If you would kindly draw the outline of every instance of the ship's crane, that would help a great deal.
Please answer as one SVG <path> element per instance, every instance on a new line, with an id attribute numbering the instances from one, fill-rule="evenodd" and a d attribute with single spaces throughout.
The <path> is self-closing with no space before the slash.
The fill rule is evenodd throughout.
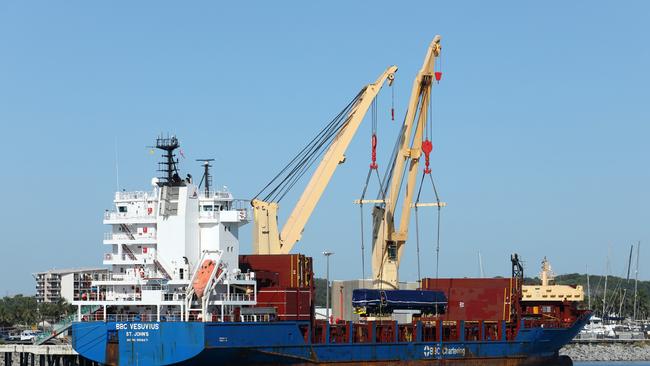
<path id="1" fill-rule="evenodd" d="M 406 115 L 389 171 L 390 176 L 387 184 L 385 197 L 380 200 L 368 200 L 367 203 L 378 203 L 373 212 L 373 232 L 372 265 L 373 279 L 376 287 L 387 287 L 398 288 L 399 277 L 398 272 L 400 262 L 408 235 L 408 231 L 410 220 L 411 208 L 421 206 L 441 206 L 445 204 L 440 202 L 425 204 L 414 201 L 417 183 L 418 167 L 422 151 L 426 156 L 426 164 L 425 173 L 430 173 L 429 164 L 429 155 L 432 146 L 430 140 L 425 139 L 429 114 L 432 86 L 435 80 L 440 80 L 441 73 L 435 71 L 436 59 L 440 56 L 441 48 L 441 37 L 436 35 L 429 46 L 423 64 L 414 81 Z M 396 223 L 396 212 L 404 179 L 406 179 L 400 213 L 399 222 Z"/>
<path id="2" fill-rule="evenodd" d="M 251 202 L 254 214 L 253 251 L 257 254 L 285 254 L 290 252 L 293 247 L 300 239 L 304 228 L 338 165 L 345 160 L 344 154 L 371 104 L 386 81 L 392 85 L 397 66 L 389 66 L 375 82 L 364 87 L 342 112 L 338 115 L 261 191 Z M 319 157 L 325 149 L 322 159 L 281 231 L 278 226 L 277 214 L 279 206 L 278 202 L 284 195 Z M 269 190 L 273 183 L 277 185 Z M 259 199 L 263 191 L 265 196 Z"/>

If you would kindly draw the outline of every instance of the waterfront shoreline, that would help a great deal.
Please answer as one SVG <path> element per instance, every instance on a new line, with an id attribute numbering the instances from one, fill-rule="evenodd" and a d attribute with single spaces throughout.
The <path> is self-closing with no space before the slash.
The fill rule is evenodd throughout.
<path id="1" fill-rule="evenodd" d="M 560 350 L 560 354 L 569 356 L 574 362 L 591 361 L 650 361 L 650 342 L 643 340 L 638 341 L 615 342 L 573 342 L 564 347 Z"/>

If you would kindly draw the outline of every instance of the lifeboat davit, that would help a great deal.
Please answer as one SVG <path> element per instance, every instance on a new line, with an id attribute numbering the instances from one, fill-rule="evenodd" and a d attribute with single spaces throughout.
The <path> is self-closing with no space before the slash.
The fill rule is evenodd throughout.
<path id="1" fill-rule="evenodd" d="M 193 285 L 194 291 L 200 299 L 203 295 L 205 289 L 216 264 L 215 260 L 209 259 L 204 260 L 198 273 L 194 281 L 193 280 Z"/>

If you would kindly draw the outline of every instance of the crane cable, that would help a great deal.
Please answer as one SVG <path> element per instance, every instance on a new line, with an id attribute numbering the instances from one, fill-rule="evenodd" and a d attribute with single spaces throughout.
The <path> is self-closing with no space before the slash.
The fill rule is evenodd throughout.
<path id="1" fill-rule="evenodd" d="M 366 193 L 373 171 L 375 171 L 379 186 L 383 196 L 385 197 L 381 179 L 378 172 L 378 164 L 376 163 L 377 133 L 377 98 L 375 98 L 372 103 L 371 110 L 371 162 L 362 192 L 359 200 L 360 212 L 361 243 L 361 255 L 362 277 L 365 281 L 365 253 L 364 216 L 363 206 Z"/>
<path id="2" fill-rule="evenodd" d="M 417 260 L 418 282 L 421 284 L 420 244 L 419 235 L 419 223 L 418 206 L 425 176 L 429 176 L 430 180 L 436 200 L 437 206 L 436 251 L 435 249 L 436 259 L 436 280 L 439 276 L 439 264 L 440 242 L 441 212 L 441 203 L 434 180 L 431 173 L 429 155 L 433 147 L 430 138 L 433 134 L 432 121 L 432 88 L 429 88 L 429 98 L 428 125 L 425 131 L 425 138 L 422 144 L 422 149 L 425 155 L 425 166 L 420 183 L 418 192 L 414 206 L 415 214 L 416 236 L 416 250 Z"/>
<path id="3" fill-rule="evenodd" d="M 279 202 L 293 187 L 317 160 L 331 145 L 342 129 L 346 127 L 366 88 L 364 87 L 326 126 L 295 155 L 275 177 L 254 196 L 254 200 L 263 194 L 263 201 L 272 201 Z"/>
<path id="4" fill-rule="evenodd" d="M 418 277 L 418 281 L 421 282 L 420 261 L 420 252 L 419 227 L 418 206 L 425 176 L 429 176 L 431 182 L 437 205 L 437 226 L 436 247 L 435 251 L 436 257 L 436 279 L 438 279 L 439 273 L 439 263 L 440 241 L 441 213 L 441 203 L 434 180 L 430 172 L 429 173 L 423 172 L 417 197 L 414 205 L 415 213 L 416 237 L 416 245 Z"/>

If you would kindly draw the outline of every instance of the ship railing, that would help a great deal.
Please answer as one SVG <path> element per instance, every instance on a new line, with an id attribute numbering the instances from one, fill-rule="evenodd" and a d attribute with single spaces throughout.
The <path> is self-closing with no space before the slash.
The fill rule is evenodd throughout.
<path id="1" fill-rule="evenodd" d="M 132 241 L 136 241 L 140 239 L 156 239 L 156 233 L 134 233 L 132 238 L 128 234 L 107 232 L 108 233 L 104 233 L 104 240 L 111 240 Z"/>
<path id="2" fill-rule="evenodd" d="M 255 295 L 253 294 L 249 294 L 237 293 L 225 294 L 221 294 L 220 299 L 222 301 L 240 302 L 249 301 L 255 301 Z"/>
<path id="3" fill-rule="evenodd" d="M 154 313 L 134 314 L 112 313 L 107 313 L 105 316 L 101 311 L 93 313 L 82 315 L 81 321 L 88 322 L 96 321 L 117 322 L 158 322 L 158 315 Z M 182 314 L 181 312 L 167 312 L 169 313 L 160 314 L 159 321 L 164 322 L 183 321 Z"/>
<path id="4" fill-rule="evenodd" d="M 215 198 L 225 200 L 232 200 L 232 195 L 230 192 L 224 191 L 208 191 L 207 193 L 203 190 L 204 191 L 200 191 L 200 193 L 201 197 L 210 198 Z"/>
<path id="5" fill-rule="evenodd" d="M 135 263 L 142 262 L 143 259 L 148 259 L 151 257 L 149 256 L 145 256 L 144 258 L 140 258 L 132 259 L 129 255 L 123 254 L 109 253 L 105 253 L 104 256 L 104 261 L 114 261 L 112 260 L 118 261 Z"/>
<path id="6" fill-rule="evenodd" d="M 245 199 L 236 199 L 232 201 L 232 208 L 236 210 L 248 210 L 251 206 L 251 200 Z"/>
<path id="7" fill-rule="evenodd" d="M 108 211 L 104 211 L 104 219 L 107 220 L 130 219 L 135 219 L 139 220 L 152 219 L 156 217 L 153 213 L 151 214 L 135 213 L 135 214 L 128 212 Z"/>
<path id="8" fill-rule="evenodd" d="M 571 322 L 563 322 L 559 320 L 541 319 L 524 319 L 524 328 L 569 328 L 574 324 Z"/>
<path id="9" fill-rule="evenodd" d="M 255 279 L 254 274 L 254 272 L 247 272 L 243 273 L 239 273 L 234 277 L 238 280 L 253 280 Z"/>
<path id="10" fill-rule="evenodd" d="M 109 322 L 127 321 L 144 322 L 150 322 L 157 321 L 157 318 L 156 314 L 127 314 L 107 313 L 105 317 L 103 313 L 96 313 L 91 316 L 84 317 L 84 321 L 103 321 L 105 320 Z"/>
<path id="11" fill-rule="evenodd" d="M 111 273 L 107 274 L 100 274 L 93 276 L 93 278 L 86 281 L 125 281 L 132 280 L 140 278 L 132 275 L 126 274 L 116 274 Z"/>
<path id="12" fill-rule="evenodd" d="M 201 218 L 214 219 L 218 219 L 220 214 L 219 215 L 219 211 L 202 211 L 199 213 L 199 217 Z"/>
<path id="13" fill-rule="evenodd" d="M 98 294 L 95 292 L 86 292 L 88 293 L 83 293 L 77 298 L 75 295 L 75 301 L 81 302 L 110 301 L 141 301 L 142 299 L 141 293 L 109 293 L 101 292 Z"/>
<path id="14" fill-rule="evenodd" d="M 120 192 L 116 192 L 115 197 L 116 200 L 142 200 L 146 198 L 154 198 L 157 196 L 155 192 L 155 191 L 148 192 L 144 191 L 133 191 L 129 192 L 124 191 Z"/>
<path id="15" fill-rule="evenodd" d="M 185 299 L 187 295 L 183 292 L 178 292 L 180 293 L 163 293 L 162 296 L 162 300 L 165 301 L 181 301 Z"/>
<path id="16" fill-rule="evenodd" d="M 240 321 L 243 322 L 270 322 L 274 320 L 274 317 L 270 314 L 247 314 L 243 315 L 240 315 Z"/>
<path id="17" fill-rule="evenodd" d="M 220 217 L 221 212 L 219 211 L 202 211 L 199 213 L 199 217 L 205 219 L 219 219 Z M 246 209 L 232 209 L 227 211 L 237 211 L 238 213 L 239 220 L 247 220 L 250 216 L 250 212 Z"/>

